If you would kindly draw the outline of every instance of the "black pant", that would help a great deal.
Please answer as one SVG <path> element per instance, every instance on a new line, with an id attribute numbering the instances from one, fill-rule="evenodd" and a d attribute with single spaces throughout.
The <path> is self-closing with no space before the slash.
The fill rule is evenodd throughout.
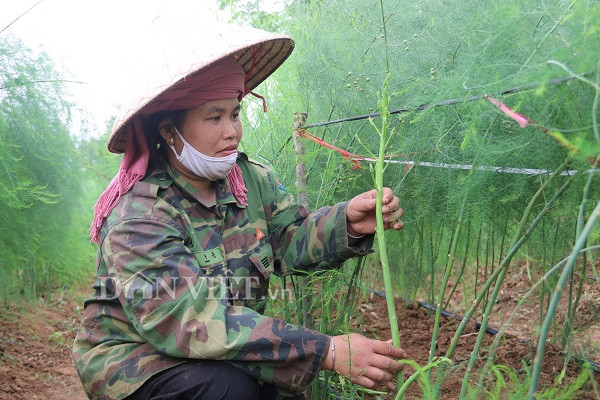
<path id="1" fill-rule="evenodd" d="M 125 400 L 274 400 L 278 397 L 274 385 L 260 383 L 234 366 L 222 361 L 201 360 L 199 361 L 190 361 L 176 366 L 161 372 L 152 377 Z M 293 397 L 295 399 L 304 397 Z"/>

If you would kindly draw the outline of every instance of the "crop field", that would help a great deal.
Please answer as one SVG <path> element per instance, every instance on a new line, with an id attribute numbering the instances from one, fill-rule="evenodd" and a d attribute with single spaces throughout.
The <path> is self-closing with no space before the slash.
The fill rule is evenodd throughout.
<path id="1" fill-rule="evenodd" d="M 265 299 L 269 315 L 331 335 L 361 333 L 368 337 L 389 340 L 406 350 L 409 357 L 396 381 L 369 391 L 325 370 L 313 381 L 308 394 L 313 399 L 600 399 L 600 116 L 600 0 L 491 0 L 487 1 L 289 0 L 277 14 L 264 11 L 260 1 L 220 1 L 221 8 L 231 13 L 234 22 L 292 35 L 296 47 L 291 58 L 256 90 L 265 97 L 269 111 L 264 114 L 261 101 L 250 96 L 243 102 L 244 137 L 241 148 L 251 157 L 274 168 L 282 185 L 313 210 L 345 200 L 367 190 L 389 187 L 399 196 L 404 213 L 402 231 L 377 229 L 372 254 L 346 262 L 340 269 L 284 278 L 271 277 L 270 298 Z M 78 318 L 76 303 L 93 280 L 95 249 L 86 238 L 93 203 L 117 170 L 120 161 L 105 151 L 107 137 L 71 136 L 64 124 L 66 108 L 58 75 L 48 57 L 31 54 L 15 37 L 0 36 L 0 191 L 0 306 L 7 311 L 0 321 L 0 385 L 0 399 L 32 398 L 32 393 L 8 375 L 35 371 L 19 344 L 28 342 L 34 333 L 17 333 L 16 311 L 42 302 L 71 321 Z M 40 339 L 50 338 L 51 351 L 65 351 L 78 325 L 53 325 Z M 44 369 L 44 385 L 77 387 L 72 372 L 55 375 Z M 73 287 L 78 289 L 59 305 L 55 295 Z M 41 80 L 55 83 L 26 84 Z"/>

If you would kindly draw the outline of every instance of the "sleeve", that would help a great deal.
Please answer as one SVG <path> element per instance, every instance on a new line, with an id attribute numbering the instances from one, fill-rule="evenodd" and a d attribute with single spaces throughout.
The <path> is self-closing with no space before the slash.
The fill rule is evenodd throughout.
<path id="1" fill-rule="evenodd" d="M 264 316 L 246 307 L 228 305 L 226 285 L 222 278 L 207 276 L 199 266 L 197 260 L 185 244 L 185 234 L 180 226 L 156 219 L 142 218 L 133 218 L 121 222 L 111 228 L 101 244 L 101 256 L 108 266 L 109 276 L 120 285 L 117 291 L 120 302 L 128 319 L 143 338 L 160 352 L 168 356 L 183 358 L 226 360 L 243 367 L 256 379 L 273 384 L 291 392 L 301 392 L 319 371 L 331 338 L 320 333 Z"/>
<path id="2" fill-rule="evenodd" d="M 365 255 L 372 251 L 374 235 L 368 235 L 356 241 L 351 247 L 348 242 L 346 211 L 348 202 L 339 203 L 331 207 L 324 207 L 310 213 L 305 207 L 295 203 L 294 198 L 273 176 L 270 170 L 263 180 L 263 192 L 268 192 L 269 201 L 265 208 L 265 213 L 271 234 L 271 243 L 275 253 L 275 259 L 281 260 L 281 264 L 276 271 L 277 275 L 284 276 L 300 271 L 329 269 L 337 267 L 349 258 Z"/>

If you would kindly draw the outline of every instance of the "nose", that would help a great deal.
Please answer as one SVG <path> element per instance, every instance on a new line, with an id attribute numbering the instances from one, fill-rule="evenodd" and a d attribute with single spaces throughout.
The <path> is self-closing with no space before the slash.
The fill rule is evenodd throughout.
<path id="1" fill-rule="evenodd" d="M 238 136 L 238 130 L 241 130 L 241 125 L 238 120 L 229 120 L 229 121 L 225 123 L 223 130 L 223 138 L 225 139 L 229 139 L 234 138 Z"/>

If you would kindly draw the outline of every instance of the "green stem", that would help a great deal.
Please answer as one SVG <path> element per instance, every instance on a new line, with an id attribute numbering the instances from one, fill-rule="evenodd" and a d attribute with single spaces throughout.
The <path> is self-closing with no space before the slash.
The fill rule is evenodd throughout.
<path id="1" fill-rule="evenodd" d="M 514 255 L 527 240 L 542 219 L 549 211 L 551 206 L 556 200 L 567 188 L 573 178 L 570 178 L 555 194 L 546 204 L 542 210 L 532 222 L 528 229 L 525 231 L 525 224 L 530 212 L 533 207 L 533 198 L 526 210 L 515 234 L 515 238 L 507 255 L 498 267 L 487 280 L 479 294 L 471 306 L 466 312 L 453 337 L 445 356 L 451 358 L 461 335 L 474 312 L 487 293 L 491 285 L 505 268 L 510 264 L 510 261 Z M 567 162 L 566 160 L 538 191 L 534 196 L 535 199 L 540 195 L 542 190 L 552 178 L 558 175 L 564 168 Z M 435 394 L 438 394 L 444 374 L 444 367 L 443 364 L 436 380 L 435 390 Z M 480 332 L 485 331 L 485 327 L 481 325 Z M 521 238 L 515 243 L 515 239 Z"/>
<path id="2" fill-rule="evenodd" d="M 597 140 L 600 144 L 600 130 L 598 118 L 600 101 L 600 86 L 597 82 L 600 81 L 600 59 L 598 62 L 597 77 L 597 81 L 595 87 L 595 95 L 593 104 L 592 109 L 592 113 L 593 129 Z"/>
<path id="3" fill-rule="evenodd" d="M 417 229 L 419 233 L 419 244 L 417 256 L 417 264 L 419 269 L 418 272 L 417 282 L 421 282 L 423 277 L 423 264 L 424 244 L 424 236 L 425 224 L 421 222 L 421 227 L 419 230 L 419 226 L 417 223 Z M 412 293 L 411 300 L 416 300 L 417 292 L 420 286 L 419 284 L 414 284 L 414 292 Z"/>
<path id="4" fill-rule="evenodd" d="M 496 280 L 492 294 L 486 306 L 482 317 L 482 321 L 476 341 L 470 357 L 468 365 L 462 382 L 460 398 L 463 398 L 466 393 L 471 374 L 477 360 L 491 313 L 506 274 L 508 268 L 503 268 Z M 523 232 L 531 211 L 539 198 L 552 180 L 563 170 L 560 168 L 555 171 L 553 175 L 541 185 L 530 201 L 524 213 L 512 243 L 513 247 L 517 242 L 519 237 Z M 509 266 L 512 257 L 504 260 L 503 263 Z M 550 205 L 546 205 L 547 210 Z"/>
<path id="5" fill-rule="evenodd" d="M 401 399 L 404 395 L 409 386 L 424 372 L 429 373 L 431 369 L 436 367 L 443 363 L 452 365 L 452 362 L 449 358 L 441 357 L 435 361 L 430 363 L 419 369 L 409 377 L 399 390 L 395 398 L 397 400 Z"/>
<path id="6" fill-rule="evenodd" d="M 385 49 L 386 59 L 386 72 L 389 76 L 390 73 L 389 60 L 388 50 L 387 39 L 386 25 L 386 21 L 383 3 L 383 0 L 380 0 L 380 6 L 382 17 L 382 22 L 384 38 Z"/>
<path id="7" fill-rule="evenodd" d="M 380 136 L 380 143 L 378 156 L 375 173 L 376 203 L 376 233 L 380 259 L 382 266 L 388 313 L 390 324 L 393 346 L 400 347 L 399 331 L 394 301 L 393 287 L 386 246 L 385 234 L 383 216 L 383 178 L 385 154 L 385 147 L 387 132 L 389 124 L 388 120 L 389 114 L 388 106 L 389 102 L 388 91 L 388 82 L 390 75 L 388 74 L 384 83 L 380 103 L 381 127 L 378 131 Z M 403 376 L 401 371 L 399 371 L 396 378 L 398 387 L 402 386 L 403 382 Z"/>
<path id="8" fill-rule="evenodd" d="M 491 246 L 490 242 L 493 242 L 494 231 L 493 230 L 493 217 L 491 221 L 491 222 L 488 226 L 488 232 L 486 240 L 486 251 L 485 258 L 484 273 L 484 277 L 483 281 L 486 282 L 488 278 L 489 260 L 490 246 Z M 486 292 L 483 298 L 483 306 L 487 305 L 487 303 L 488 293 Z M 490 233 L 491 230 L 491 235 Z"/>
<path id="9" fill-rule="evenodd" d="M 438 335 L 443 301 L 446 288 L 454 263 L 455 255 L 461 226 L 466 202 L 466 197 L 462 203 L 460 213 L 456 225 L 452 240 L 452 244 L 449 252 L 442 284 L 439 291 L 434 324 L 433 332 L 430 347 L 428 362 L 431 363 L 434 357 L 437 344 Z M 431 371 L 427 371 L 427 379 L 430 380 Z"/>
<path id="10" fill-rule="evenodd" d="M 594 174 L 590 173 L 583 191 L 582 200 L 579 209 L 576 230 L 576 238 L 579 237 L 583 228 L 585 213 L 585 209 L 589 201 L 589 194 L 594 176 Z M 580 279 L 576 296 L 566 322 L 563 338 L 565 344 L 570 334 L 575 316 L 581 297 L 583 290 L 583 286 L 585 279 Z M 581 272 L 581 276 L 584 277 L 587 272 L 587 263 L 586 254 L 583 254 L 583 266 Z M 600 160 L 600 156 L 598 156 L 594 163 L 595 167 Z"/>
<path id="11" fill-rule="evenodd" d="M 460 283 L 465 270 L 468 259 L 469 250 L 470 246 L 470 239 L 471 227 L 470 222 L 467 228 L 467 233 L 465 251 L 461 268 L 458 273 L 455 284 L 452 288 L 445 302 L 444 309 L 448 309 L 451 300 L 453 295 L 458 287 Z M 467 294 L 465 289 L 465 298 Z"/>
<path id="12" fill-rule="evenodd" d="M 535 394 L 539 384 L 539 377 L 543 360 L 545 353 L 546 342 L 551 323 L 567 279 L 573 268 L 578 254 L 585 244 L 590 233 L 596 221 L 600 215 L 600 202 L 598 202 L 583 230 L 581 234 L 578 238 L 569 258 L 568 262 L 561 275 L 557 284 L 541 330 L 536 354 L 532 371 L 532 377 L 530 389 L 527 397 L 531 400 L 535 399 Z"/>
<path id="13" fill-rule="evenodd" d="M 464 374 L 459 398 L 464 398 L 470 379 L 470 377 L 476 362 L 479 356 L 479 350 L 486 332 L 486 328 L 498 293 L 502 284 L 508 268 L 503 268 L 496 281 L 491 298 L 490 299 L 483 314 L 480 328 L 467 368 Z"/>
<path id="14" fill-rule="evenodd" d="M 475 252 L 476 254 L 476 269 L 474 277 L 474 297 L 477 297 L 477 291 L 478 277 L 480 265 L 479 253 L 483 224 L 481 224 L 479 230 L 477 242 L 477 247 Z"/>
<path id="15" fill-rule="evenodd" d="M 430 251 L 430 268 L 431 272 L 430 276 L 429 299 L 430 303 L 433 303 L 434 297 L 435 274 L 435 264 L 434 240 L 433 223 L 430 229 L 429 245 Z"/>
<path id="16" fill-rule="evenodd" d="M 580 279 L 575 299 L 573 299 L 574 275 L 574 269 L 570 275 L 569 290 L 569 298 L 567 316 L 562 334 L 562 347 L 564 348 L 567 344 L 571 331 L 577 307 L 579 303 L 583 287 L 584 279 Z M 582 199 L 578 212 L 576 225 L 575 240 L 579 237 L 583 228 L 585 213 L 585 209 L 589 200 L 588 195 L 594 175 L 592 172 L 588 178 L 583 192 Z M 584 259 L 581 275 L 585 277 L 586 269 L 586 259 L 584 254 Z M 595 167 L 598 157 L 595 161 L 594 165 Z"/>
<path id="17" fill-rule="evenodd" d="M 498 331 L 492 344 L 489 351 L 487 361 L 483 368 L 479 378 L 478 385 L 479 389 L 483 387 L 483 381 L 494 360 L 496 351 L 503 337 L 505 331 L 512 321 L 512 320 L 517 314 L 519 310 L 526 300 L 541 287 L 546 284 L 550 276 L 560 269 L 569 259 L 568 257 L 562 260 L 543 275 L 528 291 L 519 301 L 507 320 Z M 600 245 L 595 245 L 581 250 L 581 253 L 594 250 L 600 250 Z"/>

